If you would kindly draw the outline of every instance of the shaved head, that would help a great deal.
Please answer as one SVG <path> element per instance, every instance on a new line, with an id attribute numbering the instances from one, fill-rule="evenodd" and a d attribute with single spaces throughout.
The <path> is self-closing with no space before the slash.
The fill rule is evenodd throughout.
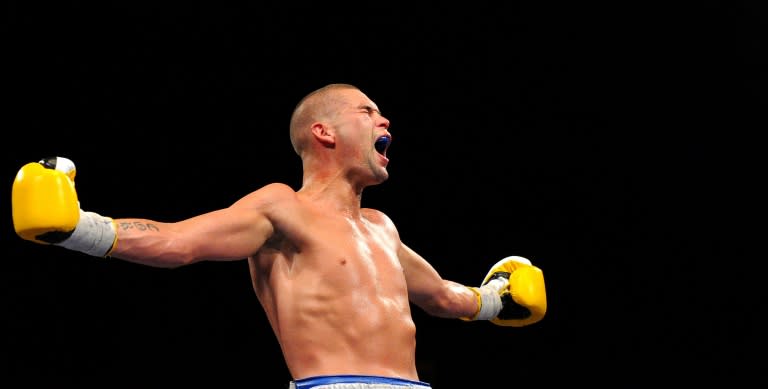
<path id="1" fill-rule="evenodd" d="M 310 93 L 300 100 L 293 112 L 290 122 L 290 137 L 292 145 L 297 154 L 301 156 L 304 151 L 309 140 L 309 130 L 312 124 L 317 121 L 331 119 L 338 107 L 344 100 L 336 94 L 337 91 L 350 89 L 359 90 L 356 86 L 348 84 L 338 83 L 327 85 Z"/>

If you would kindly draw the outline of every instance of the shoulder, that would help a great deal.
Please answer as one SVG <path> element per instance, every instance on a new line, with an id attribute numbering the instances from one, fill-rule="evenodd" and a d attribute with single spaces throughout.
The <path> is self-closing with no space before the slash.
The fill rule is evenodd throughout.
<path id="1" fill-rule="evenodd" d="M 295 197 L 296 191 L 292 188 L 286 184 L 280 183 L 272 183 L 264 186 L 257 190 L 257 192 L 261 192 L 273 196 L 282 196 Z"/>
<path id="2" fill-rule="evenodd" d="M 284 204 L 287 202 L 296 201 L 297 197 L 294 189 L 287 185 L 282 183 L 270 183 L 248 194 L 237 201 L 234 205 L 237 206 L 258 206 L 263 207 L 278 204 Z"/>
<path id="3" fill-rule="evenodd" d="M 366 220 L 374 224 L 385 228 L 397 234 L 397 230 L 395 225 L 391 218 L 383 212 L 379 210 L 371 208 L 363 208 L 361 211 Z"/>

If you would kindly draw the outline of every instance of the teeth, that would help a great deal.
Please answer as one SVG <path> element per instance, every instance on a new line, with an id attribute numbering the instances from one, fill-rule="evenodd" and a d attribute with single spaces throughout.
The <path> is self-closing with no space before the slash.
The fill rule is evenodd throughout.
<path id="1" fill-rule="evenodd" d="M 378 138 L 375 143 L 375 148 L 379 153 L 383 153 L 387 148 L 387 147 L 392 139 L 388 136 L 383 136 L 379 138 Z"/>

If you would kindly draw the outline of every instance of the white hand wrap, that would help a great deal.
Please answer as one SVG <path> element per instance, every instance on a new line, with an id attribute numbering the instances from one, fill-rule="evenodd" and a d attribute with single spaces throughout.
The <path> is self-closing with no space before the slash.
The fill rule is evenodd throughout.
<path id="1" fill-rule="evenodd" d="M 500 292 L 507 287 L 509 281 L 505 278 L 496 278 L 481 287 L 474 289 L 479 293 L 480 301 L 480 309 L 474 320 L 488 320 L 495 319 L 503 307 L 500 295 Z"/>
<path id="2" fill-rule="evenodd" d="M 73 250 L 82 252 L 93 256 L 104 257 L 110 253 L 114 245 L 116 238 L 116 228 L 113 219 L 96 214 L 92 212 L 85 212 L 80 209 L 80 217 L 75 229 L 70 237 L 56 245 L 64 247 Z"/>

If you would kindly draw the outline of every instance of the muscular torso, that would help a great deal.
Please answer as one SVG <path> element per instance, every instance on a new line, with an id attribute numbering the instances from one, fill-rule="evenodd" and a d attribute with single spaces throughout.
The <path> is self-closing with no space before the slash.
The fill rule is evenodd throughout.
<path id="1" fill-rule="evenodd" d="M 360 218 L 344 216 L 297 197 L 270 216 L 276 231 L 258 253 L 249 259 L 254 288 L 280 343 L 288 368 L 295 379 L 319 375 L 366 374 L 418 379 L 415 364 L 415 327 L 412 320 L 403 270 L 397 257 L 399 242 L 396 233 L 382 214 L 364 209 Z"/>

